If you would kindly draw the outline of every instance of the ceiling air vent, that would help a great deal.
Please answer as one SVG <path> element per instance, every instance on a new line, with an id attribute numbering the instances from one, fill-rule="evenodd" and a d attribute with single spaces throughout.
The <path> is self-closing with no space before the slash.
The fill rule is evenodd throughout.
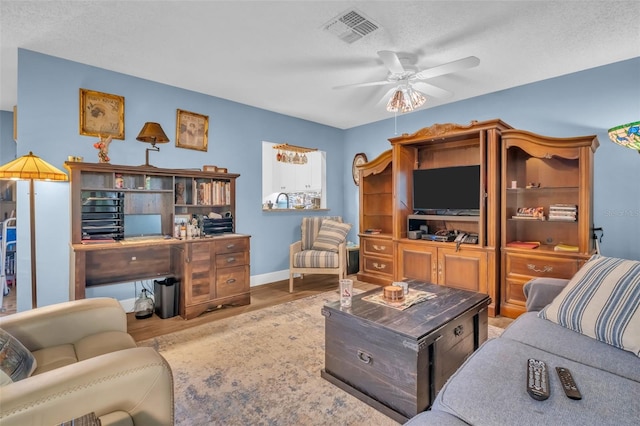
<path id="1" fill-rule="evenodd" d="M 350 44 L 370 34 L 378 29 L 379 25 L 375 23 L 370 19 L 362 14 L 361 12 L 352 9 L 343 13 L 332 19 L 323 26 L 323 29 L 333 34 L 346 43 Z"/>

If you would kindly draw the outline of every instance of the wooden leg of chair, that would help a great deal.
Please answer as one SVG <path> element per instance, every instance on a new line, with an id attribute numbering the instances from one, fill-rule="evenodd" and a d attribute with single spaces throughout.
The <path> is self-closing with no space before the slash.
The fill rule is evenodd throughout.
<path id="1" fill-rule="evenodd" d="M 293 291 L 293 273 L 290 273 L 289 284 L 289 292 L 292 293 Z"/>

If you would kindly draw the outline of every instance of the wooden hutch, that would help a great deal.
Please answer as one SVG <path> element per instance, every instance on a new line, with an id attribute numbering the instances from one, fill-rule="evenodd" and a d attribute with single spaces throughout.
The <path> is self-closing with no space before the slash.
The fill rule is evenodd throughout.
<path id="1" fill-rule="evenodd" d="M 396 281 L 415 279 L 488 294 L 492 301 L 489 307 L 489 315 L 517 316 L 524 311 L 523 284 L 531 278 L 539 276 L 570 278 L 594 251 L 589 231 L 592 226 L 592 200 L 593 154 L 598 145 L 595 136 L 562 139 L 545 137 L 514 129 L 499 119 L 481 122 L 474 121 L 469 126 L 454 124 L 434 124 L 415 133 L 389 139 L 392 149 L 383 153 L 377 158 L 359 167 L 360 177 L 360 269 L 358 279 L 383 285 Z M 458 166 L 480 166 L 480 208 L 477 215 L 417 214 L 413 210 L 413 171 L 417 169 L 434 169 Z M 538 221 L 513 219 L 518 207 L 541 206 L 548 210 L 551 205 L 576 205 L 579 213 L 575 221 Z M 408 238 L 409 218 L 422 221 L 432 234 L 443 230 L 460 231 L 477 236 L 477 243 L 465 244 Z M 541 246 L 537 250 L 509 247 L 515 241 L 541 241 Z M 577 246 L 579 251 L 568 253 L 553 250 L 558 243 Z M 541 188 L 526 189 L 526 183 L 541 183 Z M 517 181 L 516 187 L 511 189 L 512 181 Z M 366 232 L 376 228 L 376 233 Z"/>
<path id="2" fill-rule="evenodd" d="M 179 314 L 186 319 L 193 318 L 210 309 L 222 305 L 250 303 L 250 236 L 235 233 L 235 193 L 237 174 L 207 172 L 139 166 L 120 166 L 102 163 L 66 162 L 65 167 L 70 171 L 71 211 L 71 271 L 70 300 L 84 298 L 86 287 L 173 276 L 180 281 L 180 301 Z M 150 214 L 160 216 L 162 235 L 174 236 L 174 224 L 177 214 L 188 218 L 195 214 L 207 215 L 211 212 L 221 215 L 219 233 L 214 230 L 205 237 L 191 239 L 170 237 L 147 240 L 127 240 L 124 235 L 124 216 L 132 214 Z"/>
<path id="3" fill-rule="evenodd" d="M 502 250 L 501 316 L 516 317 L 525 311 L 525 300 L 522 287 L 530 279 L 538 277 L 571 278 L 595 251 L 591 230 L 593 226 L 593 156 L 599 144 L 596 136 L 565 138 L 551 138 L 520 130 L 509 130 L 502 133 L 502 204 L 501 208 Z M 533 208 L 542 213 L 537 219 L 519 215 L 521 208 Z M 527 248 L 519 242 L 539 244 L 536 248 Z M 561 249 L 574 251 L 557 251 Z"/>

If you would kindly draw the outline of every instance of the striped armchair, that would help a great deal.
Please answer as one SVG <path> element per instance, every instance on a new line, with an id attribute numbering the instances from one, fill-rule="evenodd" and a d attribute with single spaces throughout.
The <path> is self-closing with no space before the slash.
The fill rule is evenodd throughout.
<path id="1" fill-rule="evenodd" d="M 294 274 L 300 274 L 301 278 L 306 274 L 337 274 L 339 279 L 346 277 L 346 236 L 352 225 L 343 223 L 341 217 L 304 217 L 301 226 L 301 240 L 290 245 L 290 268 L 289 291 L 293 293 Z"/>

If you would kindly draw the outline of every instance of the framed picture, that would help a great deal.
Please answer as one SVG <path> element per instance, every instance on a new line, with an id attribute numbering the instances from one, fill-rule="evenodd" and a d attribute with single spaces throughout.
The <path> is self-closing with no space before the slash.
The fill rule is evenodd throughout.
<path id="1" fill-rule="evenodd" d="M 79 129 L 80 135 L 95 136 L 110 136 L 114 139 L 125 140 L 124 117 L 124 97 L 116 95 L 108 94 L 80 88 L 80 106 Z"/>
<path id="2" fill-rule="evenodd" d="M 205 151 L 208 149 L 208 116 L 203 115 L 183 110 L 177 109 L 176 138 L 176 147 Z"/>

